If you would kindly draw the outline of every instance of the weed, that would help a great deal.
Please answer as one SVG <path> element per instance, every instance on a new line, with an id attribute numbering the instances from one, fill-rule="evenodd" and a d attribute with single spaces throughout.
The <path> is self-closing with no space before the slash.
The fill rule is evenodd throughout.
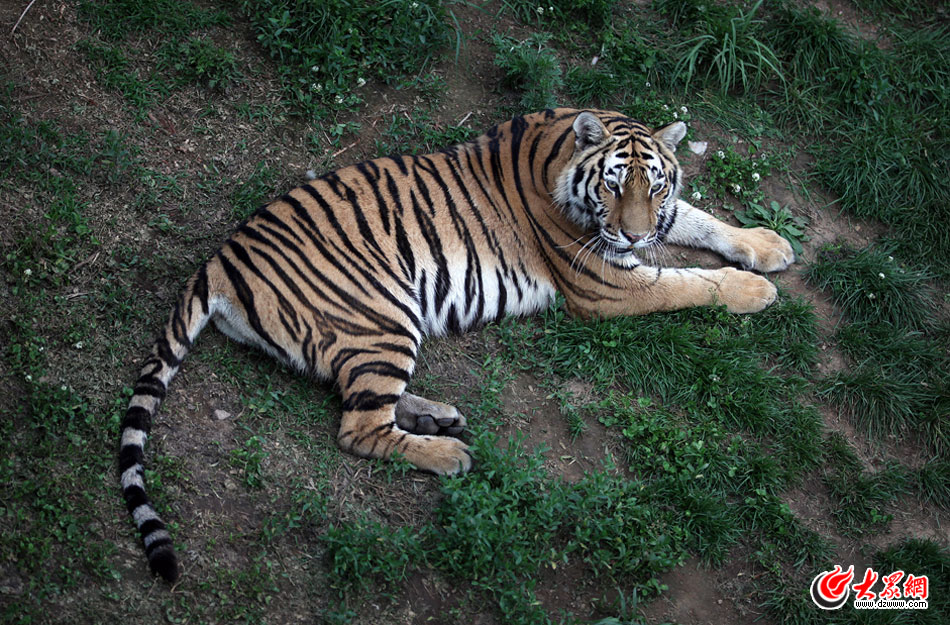
<path id="1" fill-rule="evenodd" d="M 323 116 L 326 111 L 352 107 L 362 100 L 358 91 L 371 77 L 389 81 L 418 72 L 449 42 L 448 14 L 442 3 L 434 0 L 388 0 L 376 3 L 354 4 L 346 0 L 335 0 L 314 4 L 306 0 L 283 1 L 271 0 L 243 0 L 240 5 L 257 32 L 258 40 L 278 64 L 286 98 L 304 108 L 309 114 Z"/>
<path id="2" fill-rule="evenodd" d="M 321 539 L 326 547 L 326 556 L 330 565 L 330 585 L 337 590 L 341 599 L 356 592 L 366 593 L 374 582 L 385 596 L 393 597 L 401 581 L 405 579 L 409 567 L 421 560 L 422 548 L 419 534 L 408 527 L 394 528 L 361 517 L 350 522 L 329 528 Z"/>
<path id="3" fill-rule="evenodd" d="M 107 179 L 111 184 L 116 184 L 122 181 L 134 170 L 138 156 L 136 148 L 128 146 L 126 139 L 122 134 L 111 129 L 102 134 L 102 147 L 96 158 L 97 164 L 103 169 Z"/>
<path id="4" fill-rule="evenodd" d="M 921 438 L 938 450 L 947 451 L 948 438 L 941 414 L 947 415 L 946 408 L 950 405 L 945 396 L 946 381 L 936 388 L 928 384 L 927 378 L 912 370 L 873 363 L 866 363 L 852 371 L 836 373 L 823 381 L 819 388 L 819 396 L 847 407 L 851 419 L 874 436 L 904 436 L 913 432 L 921 434 Z"/>
<path id="5" fill-rule="evenodd" d="M 495 33 L 491 40 L 496 52 L 495 63 L 505 72 L 506 84 L 522 92 L 521 104 L 526 110 L 533 111 L 555 107 L 557 97 L 556 93 L 563 85 L 562 71 L 556 55 L 546 44 L 551 39 L 549 35 L 537 33 L 521 42 Z"/>
<path id="6" fill-rule="evenodd" d="M 892 255 L 893 249 L 876 245 L 857 251 L 843 243 L 824 247 L 818 252 L 815 262 L 809 265 L 804 272 L 806 280 L 815 287 L 830 290 L 836 304 L 854 321 L 875 324 L 888 324 L 897 328 L 920 329 L 930 324 L 933 310 L 929 285 L 930 276 L 923 271 L 907 268 L 896 261 Z"/>
<path id="7" fill-rule="evenodd" d="M 771 174 L 772 170 L 778 163 L 778 158 L 767 154 L 760 154 L 756 157 L 755 147 L 750 144 L 748 155 L 741 155 L 732 145 L 728 145 L 716 152 L 708 159 L 709 181 L 709 188 L 721 198 L 726 198 L 727 194 L 747 205 L 763 203 L 765 198 L 760 186 L 762 178 Z"/>
<path id="8" fill-rule="evenodd" d="M 571 392 L 563 389 L 558 389 L 548 398 L 556 398 L 559 403 L 561 413 L 565 418 L 572 441 L 585 432 L 588 427 L 580 411 L 572 402 L 573 396 Z"/>
<path id="9" fill-rule="evenodd" d="M 594 104 L 601 105 L 613 98 L 623 85 L 622 79 L 615 73 L 607 69 L 595 67 L 591 68 L 574 66 L 568 70 L 565 82 L 565 90 L 571 101 L 575 106 L 584 107 Z"/>
<path id="10" fill-rule="evenodd" d="M 950 460 L 935 457 L 929 460 L 915 472 L 918 492 L 922 499 L 932 502 L 945 509 L 950 509 Z"/>
<path id="11" fill-rule="evenodd" d="M 245 219 L 265 202 L 270 200 L 278 186 L 278 172 L 265 162 L 260 162 L 252 173 L 246 180 L 237 182 L 234 186 L 230 196 L 233 218 L 240 219 Z"/>
<path id="12" fill-rule="evenodd" d="M 571 23 L 579 21 L 591 27 L 603 27 L 609 23 L 615 11 L 615 0 L 550 0 L 540 3 L 536 0 L 502 0 L 503 7 L 515 14 L 520 20 L 530 23 L 539 23 L 552 22 L 560 24 Z"/>
<path id="13" fill-rule="evenodd" d="M 417 109 L 412 115 L 395 115 L 391 118 L 388 126 L 376 141 L 376 152 L 378 156 L 402 154 L 411 154 L 430 153 L 442 148 L 463 142 L 474 137 L 477 133 L 471 129 L 463 126 L 454 126 L 442 127 L 432 120 L 431 113 Z"/>
<path id="14" fill-rule="evenodd" d="M 832 98 L 828 95 L 826 87 L 822 84 L 800 78 L 792 77 L 784 84 L 768 90 L 769 99 L 768 108 L 777 123 L 787 127 L 800 128 L 815 132 L 821 131 L 835 119 Z"/>
<path id="15" fill-rule="evenodd" d="M 231 451 L 230 462 L 232 466 L 242 471 L 245 485 L 250 488 L 260 488 L 263 484 L 262 462 L 270 453 L 264 450 L 265 441 L 261 436 L 253 435 L 247 439 L 243 447 Z"/>
<path id="16" fill-rule="evenodd" d="M 777 202 L 772 200 L 768 208 L 753 202 L 748 202 L 746 211 L 736 211 L 735 216 L 744 227 L 766 227 L 776 232 L 789 242 L 798 258 L 802 257 L 803 251 L 802 242 L 810 240 L 805 233 L 809 221 L 804 217 L 794 215 L 788 207 L 783 207 Z"/>
<path id="17" fill-rule="evenodd" d="M 835 337 L 841 349 L 860 365 L 873 362 L 895 366 L 915 372 L 925 378 L 928 373 L 944 368 L 947 355 L 938 342 L 917 331 L 901 332 L 889 325 L 870 322 L 862 322 L 848 325 L 840 329 Z"/>
<path id="18" fill-rule="evenodd" d="M 776 128 L 776 121 L 771 114 L 749 98 L 738 98 L 718 92 L 705 92 L 702 100 L 693 104 L 694 109 L 702 113 L 704 118 L 713 120 L 724 129 L 736 133 L 750 139 L 766 136 L 780 137 L 781 133 Z"/>
<path id="19" fill-rule="evenodd" d="M 866 533 L 876 533 L 885 527 L 893 517 L 887 510 L 898 496 L 909 492 L 908 470 L 897 463 L 891 463 L 874 473 L 864 472 L 854 454 L 840 438 L 836 448 L 828 456 L 830 469 L 825 472 L 822 479 L 836 503 L 837 508 L 831 512 L 841 532 L 847 535 L 860 535 Z M 837 457 L 845 457 L 845 464 L 838 465 L 832 461 Z"/>
<path id="20" fill-rule="evenodd" d="M 723 93 L 740 87 L 742 92 L 748 92 L 770 77 L 782 78 L 779 61 L 771 47 L 759 38 L 761 22 L 754 17 L 763 1 L 759 0 L 745 12 L 738 8 L 699 1 L 684 3 L 662 0 L 657 3 L 661 10 L 672 11 L 675 23 L 688 12 L 694 11 L 703 15 L 694 24 L 696 36 L 681 43 L 676 47 L 682 51 L 674 71 L 675 76 L 684 83 L 684 88 L 688 89 L 691 82 L 702 74 L 702 80 L 714 82 Z M 681 9 L 674 8 L 681 4 L 685 8 Z"/>
<path id="21" fill-rule="evenodd" d="M 202 8 L 188 1 L 174 0 L 106 0 L 102 2 L 93 2 L 84 0 L 80 5 L 80 14 L 90 21 L 97 30 L 105 37 L 112 40 L 122 40 L 132 33 L 155 31 L 161 33 L 163 37 L 171 38 L 184 35 L 197 29 L 206 29 L 212 26 L 227 25 L 231 20 L 230 15 L 224 10 L 213 10 Z"/>
<path id="22" fill-rule="evenodd" d="M 240 81 L 241 74 L 237 66 L 237 60 L 234 54 L 217 46 L 207 39 L 201 38 L 192 38 L 184 42 L 171 46 L 166 53 L 168 62 L 178 73 L 183 81 L 203 84 L 212 89 L 224 89 Z"/>
<path id="23" fill-rule="evenodd" d="M 825 16 L 815 7 L 801 7 L 782 1 L 770 16 L 766 28 L 775 51 L 784 61 L 783 66 L 789 77 L 813 80 L 823 80 L 829 73 L 843 67 L 849 67 L 855 59 L 857 45 L 853 38 L 837 20 Z"/>

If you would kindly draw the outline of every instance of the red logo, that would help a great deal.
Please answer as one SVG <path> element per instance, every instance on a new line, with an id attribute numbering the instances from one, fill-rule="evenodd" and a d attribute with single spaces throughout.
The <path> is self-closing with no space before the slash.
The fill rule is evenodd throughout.
<path id="1" fill-rule="evenodd" d="M 810 592 L 813 602 L 821 608 L 827 610 L 839 609 L 846 603 L 850 592 L 850 585 L 854 577 L 854 568 L 852 564 L 845 573 L 840 565 L 835 565 L 834 570 L 823 572 L 816 576 L 811 585 Z"/>

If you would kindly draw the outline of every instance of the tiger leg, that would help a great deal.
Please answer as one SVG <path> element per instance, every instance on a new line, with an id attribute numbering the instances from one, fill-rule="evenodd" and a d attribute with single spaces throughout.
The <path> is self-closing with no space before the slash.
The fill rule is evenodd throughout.
<path id="1" fill-rule="evenodd" d="M 466 423 L 465 419 L 454 406 L 430 400 L 408 393 L 403 393 L 396 405 L 395 412 L 397 425 L 404 430 L 417 434 L 428 434 L 457 436 L 464 430 Z"/>
<path id="2" fill-rule="evenodd" d="M 415 362 L 406 350 L 388 351 L 366 350 L 352 356 L 336 374 L 343 397 L 343 414 L 337 441 L 343 450 L 362 457 L 388 459 L 397 453 L 419 469 L 439 474 L 452 474 L 470 470 L 472 459 L 467 446 L 459 440 L 450 436 L 435 436 L 418 432 L 427 428 L 427 420 L 419 417 L 437 415 L 431 419 L 436 423 L 452 418 L 456 424 L 462 417 L 450 414 L 450 407 L 410 395 L 403 401 L 404 391 Z M 406 428 L 415 428 L 415 433 Z"/>
<path id="3" fill-rule="evenodd" d="M 728 260 L 740 264 L 744 269 L 765 272 L 783 271 L 795 261 L 795 255 L 788 241 L 772 230 L 764 228 L 738 228 L 725 223 L 679 199 L 676 218 L 665 240 L 671 243 L 709 249 L 718 253 Z"/>
<path id="4" fill-rule="evenodd" d="M 603 281 L 613 287 L 608 296 L 595 298 L 580 297 L 569 291 L 565 291 L 565 305 L 570 314 L 584 318 L 635 315 L 688 308 L 698 306 L 725 305 L 730 312 L 739 313 L 759 312 L 776 299 L 776 286 L 758 274 L 729 267 L 709 270 L 696 268 L 665 268 L 638 266 L 630 269 L 605 268 Z"/>

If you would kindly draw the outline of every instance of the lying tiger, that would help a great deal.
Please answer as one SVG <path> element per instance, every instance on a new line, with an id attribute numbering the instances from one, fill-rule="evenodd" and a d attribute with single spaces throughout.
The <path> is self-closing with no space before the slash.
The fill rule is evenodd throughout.
<path id="1" fill-rule="evenodd" d="M 188 282 L 143 367 L 121 427 L 119 467 L 124 498 L 142 536 L 151 568 L 170 582 L 179 576 L 171 538 L 145 494 L 143 448 L 152 420 L 173 376 L 209 319 L 231 339 L 257 347 L 303 373 L 336 382 L 343 400 L 338 442 L 344 450 L 367 458 L 388 458 L 397 452 L 419 469 L 443 475 L 466 471 L 473 465 L 467 446 L 457 438 L 466 422 L 454 407 L 406 393 L 423 337 L 462 331 L 510 315 L 528 315 L 544 309 L 560 291 L 570 314 L 583 317 L 633 315 L 720 303 L 736 314 L 760 311 L 776 299 L 776 288 L 762 276 L 728 267 L 714 270 L 663 268 L 642 264 L 641 253 L 665 242 L 711 249 L 748 270 L 782 271 L 795 260 L 790 244 L 771 230 L 733 228 L 677 198 L 684 180 L 673 151 L 687 131 L 682 121 L 654 130 L 617 112 L 556 109 L 519 117 L 495 127 L 477 139 L 428 155 L 379 158 L 334 171 L 295 189 L 256 212 Z"/>

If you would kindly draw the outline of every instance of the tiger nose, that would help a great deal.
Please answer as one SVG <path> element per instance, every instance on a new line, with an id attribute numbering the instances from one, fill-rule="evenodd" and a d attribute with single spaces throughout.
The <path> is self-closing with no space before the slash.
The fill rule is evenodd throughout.
<path id="1" fill-rule="evenodd" d="M 621 230 L 622 234 L 632 243 L 635 243 L 639 241 L 644 238 L 645 234 L 635 234 L 630 232 L 626 230 Z"/>

